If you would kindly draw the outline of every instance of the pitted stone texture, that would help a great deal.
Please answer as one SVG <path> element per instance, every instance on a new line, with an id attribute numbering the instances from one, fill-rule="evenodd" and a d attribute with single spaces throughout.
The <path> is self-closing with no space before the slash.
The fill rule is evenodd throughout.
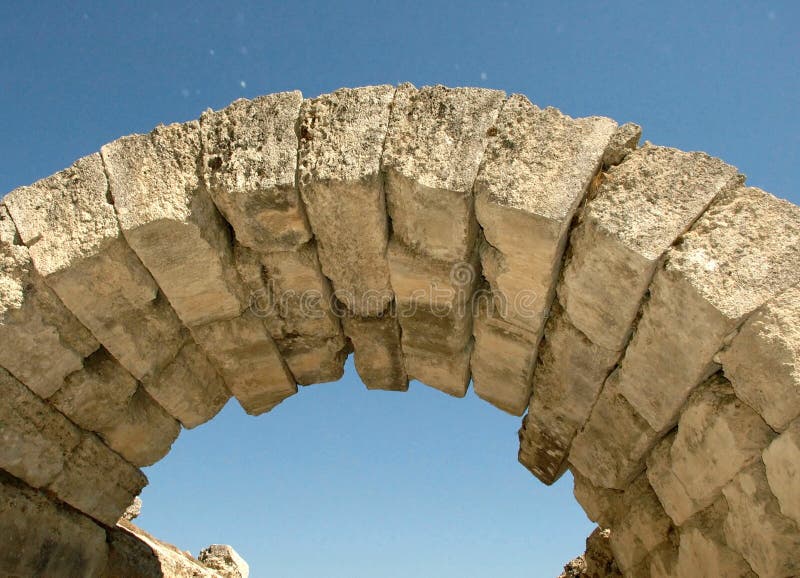
<path id="1" fill-rule="evenodd" d="M 657 272 L 635 334 L 627 350 L 619 372 L 619 390 L 656 431 L 666 431 L 676 422 L 678 412 L 693 388 L 720 367 L 712 360 L 731 333 L 754 311 L 771 298 L 800 281 L 800 208 L 757 189 L 741 187 L 721 194 L 676 247 L 669 251 L 666 265 Z"/>
<path id="2" fill-rule="evenodd" d="M 249 578 L 249 566 L 243 558 L 229 545 L 213 544 L 204 549 L 199 553 L 198 558 L 201 563 L 207 567 L 213 569 L 225 578 Z"/>
<path id="3" fill-rule="evenodd" d="M 386 255 L 388 228 L 380 160 L 389 120 L 389 112 L 395 89 L 388 85 L 350 89 L 344 89 L 303 102 L 301 109 L 299 163 L 298 171 L 300 191 L 316 241 L 323 273 L 331 280 L 338 299 L 353 313 L 362 316 L 375 316 L 385 311 L 392 299 Z"/>
<path id="4" fill-rule="evenodd" d="M 617 124 L 610 119 L 597 117 L 573 119 L 553 108 L 539 109 L 522 95 L 513 95 L 505 103 L 493 127 L 475 184 L 475 210 L 488 244 L 482 252 L 483 269 L 493 291 L 507 302 L 507 320 L 537 334 L 542 330 L 547 310 L 552 299 L 571 220 L 601 162 L 602 157 Z"/>
<path id="5" fill-rule="evenodd" d="M 0 576 L 67 576 L 100 577 L 105 567 L 108 551 L 105 531 L 93 521 L 7 476 L 0 477 Z"/>
<path id="6" fill-rule="evenodd" d="M 38 182 L 10 193 L 4 200 L 37 269 L 61 300 L 116 358 L 138 379 L 155 374 L 173 359 L 182 341 L 180 323 L 167 302 L 159 293 L 156 283 L 121 235 L 112 205 L 107 200 L 108 189 L 100 156 L 96 154 L 79 160 L 71 167 Z"/>
<path id="7" fill-rule="evenodd" d="M 255 315 L 263 319 L 294 379 L 301 385 L 334 381 L 341 377 L 346 356 L 345 342 L 340 323 L 332 308 L 333 299 L 329 281 L 322 275 L 314 246 L 309 243 L 295 251 L 278 251 L 261 255 L 238 244 L 235 249 L 237 268 L 251 295 L 250 308 Z"/>
<path id="8" fill-rule="evenodd" d="M 667 451 L 651 456 L 648 462 L 648 477 L 653 487 L 675 523 L 680 526 L 688 517 L 712 504 L 719 496 L 722 489 L 739 471 L 760 458 L 761 452 L 772 440 L 774 433 L 752 409 L 737 398 L 728 381 L 718 375 L 701 386 L 692 394 L 681 415 L 673 442 Z"/>
<path id="9" fill-rule="evenodd" d="M 59 388 L 68 374 L 80 369 L 83 357 L 89 354 L 100 345 L 66 308 L 35 271 L 27 249 L 20 240 L 14 224 L 5 206 L 0 205 L 0 340 L 4 344 L 0 351 L 0 364 L 40 395 L 46 397 Z"/>
<path id="10" fill-rule="evenodd" d="M 401 346 L 400 329 L 395 312 L 391 309 L 381 317 L 359 317 L 351 314 L 344 317 L 344 329 L 349 339 L 354 343 L 356 370 L 367 389 L 375 389 L 395 391 L 407 391 L 408 383 Z"/>
<path id="11" fill-rule="evenodd" d="M 533 391 L 526 418 L 520 431 L 520 461 L 545 484 L 551 484 L 557 480 L 566 468 L 566 461 L 572 441 L 589 416 L 606 378 L 615 365 L 618 355 L 594 344 L 572 325 L 565 312 L 555 303 L 546 327 L 544 339 L 539 346 L 538 360 L 533 378 Z"/>
<path id="12" fill-rule="evenodd" d="M 570 468 L 574 483 L 573 492 L 574 496 L 583 509 L 589 519 L 604 527 L 612 527 L 620 510 L 623 492 L 619 490 L 609 489 L 596 486 L 587 478 L 574 468 Z"/>
<path id="13" fill-rule="evenodd" d="M 187 340 L 172 363 L 154 379 L 145 383 L 148 393 L 171 415 L 180 421 L 185 428 L 190 429 L 208 421 L 218 413 L 229 399 L 231 395 L 217 371 L 200 348 L 192 340 Z"/>
<path id="14" fill-rule="evenodd" d="M 728 513 L 725 520 L 724 531 L 727 544 L 742 555 L 756 574 L 762 577 L 781 577 L 800 575 L 800 530 L 796 524 L 780 512 L 779 503 L 770 490 L 762 461 L 758 461 L 740 473 L 723 491 L 728 507 Z"/>
<path id="15" fill-rule="evenodd" d="M 781 513 L 791 519 L 800 527 L 800 419 L 797 419 L 790 427 L 770 444 L 763 453 L 763 458 L 770 487 L 779 502 Z"/>
<path id="16" fill-rule="evenodd" d="M 741 554 L 728 547 L 723 530 L 724 521 L 727 514 L 727 503 L 721 498 L 712 505 L 695 516 L 680 528 L 680 540 L 678 562 L 675 575 L 702 578 L 757 578 Z"/>
<path id="17" fill-rule="evenodd" d="M 180 423 L 169 414 L 140 386 L 132 397 L 123 414 L 113 423 L 98 432 L 107 445 L 132 464 L 141 467 L 152 465 L 165 456 L 180 433 L 181 429 Z"/>
<path id="18" fill-rule="evenodd" d="M 606 168 L 622 163 L 627 156 L 633 151 L 637 149 L 642 133 L 642 128 L 638 125 L 634 123 L 627 123 L 620 126 L 616 129 L 609 142 L 603 155 L 602 164 Z"/>
<path id="19" fill-rule="evenodd" d="M 447 88 L 442 86 L 424 87 L 418 90 L 408 83 L 398 87 L 394 100 L 382 164 L 386 177 L 386 196 L 394 238 L 419 255 L 451 263 L 466 260 L 474 248 L 478 231 L 474 210 L 472 189 L 487 142 L 487 132 L 493 126 L 504 100 L 504 92 L 475 88 Z"/>
<path id="20" fill-rule="evenodd" d="M 569 463 L 595 484 L 607 488 L 625 489 L 628 485 L 644 468 L 644 459 L 661 437 L 618 391 L 619 370 L 615 370 L 608 378 L 592 410 L 590 417 L 573 441 L 569 455 Z"/>
<path id="21" fill-rule="evenodd" d="M 633 572 L 642 562 L 646 562 L 648 555 L 670 539 L 673 529 L 670 521 L 649 484 L 645 475 L 637 478 L 623 494 L 620 506 L 620 512 L 612 528 L 611 547 L 619 566 L 626 575 Z"/>
<path id="22" fill-rule="evenodd" d="M 310 240 L 311 234 L 295 183 L 298 141 L 295 129 L 303 96 L 299 91 L 270 94 L 251 100 L 240 99 L 220 111 L 206 111 L 200 118 L 203 146 L 203 169 L 204 181 L 217 207 L 233 227 L 238 242 L 256 251 L 290 250 Z"/>
<path id="23" fill-rule="evenodd" d="M 562 280 L 558 288 L 559 298 L 576 327 L 595 343 L 610 350 L 621 351 L 629 337 L 633 322 L 662 255 L 678 237 L 688 229 L 720 191 L 726 190 L 739 182 L 736 169 L 702 153 L 688 153 L 669 148 L 648 145 L 628 155 L 624 162 L 605 173 L 582 213 L 580 222 L 571 235 L 569 253 Z"/>
<path id="24" fill-rule="evenodd" d="M 472 341 L 469 341 L 463 350 L 444 355 L 437 352 L 403 346 L 406 370 L 409 377 L 454 397 L 465 397 L 470 381 L 469 362 L 472 349 Z"/>
<path id="25" fill-rule="evenodd" d="M 232 256 L 232 242 L 227 224 L 217 210 L 198 175 L 200 159 L 200 131 L 198 122 L 156 127 L 150 134 L 128 136 L 103 146 L 101 150 L 109 178 L 109 185 L 121 228 L 127 241 L 151 273 L 183 322 L 189 327 L 238 316 L 246 306 L 246 298 L 234 266 Z"/>
<path id="26" fill-rule="evenodd" d="M 767 423 L 777 431 L 785 430 L 791 421 L 800 415 L 800 285 L 788 289 L 767 303 L 748 319 L 727 350 L 721 353 L 720 358 L 726 376 L 732 383 L 737 395 L 760 413 Z"/>
<path id="27" fill-rule="evenodd" d="M 270 410 L 283 400 L 297 392 L 297 387 L 285 364 L 262 319 L 250 310 L 246 310 L 241 316 L 228 320 L 218 321 L 192 328 L 192 333 L 197 343 L 205 352 L 209 359 L 217 368 L 227 387 L 249 415 L 258 415 Z"/>

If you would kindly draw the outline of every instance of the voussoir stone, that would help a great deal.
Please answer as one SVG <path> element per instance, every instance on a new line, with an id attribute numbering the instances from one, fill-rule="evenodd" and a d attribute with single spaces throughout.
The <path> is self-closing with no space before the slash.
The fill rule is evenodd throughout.
<path id="1" fill-rule="evenodd" d="M 800 286 L 795 285 L 768 302 L 747 320 L 728 348 L 719 355 L 726 376 L 732 383 L 737 395 L 760 413 L 767 423 L 777 431 L 784 431 L 800 414 Z"/>
<path id="2" fill-rule="evenodd" d="M 581 506 L 589 519 L 604 527 L 611 527 L 619 514 L 623 492 L 619 490 L 609 489 L 594 485 L 591 481 L 573 467 L 571 471 L 574 483 L 573 492 L 574 497 Z"/>
<path id="3" fill-rule="evenodd" d="M 800 419 L 796 419 L 792 424 L 763 451 L 763 459 L 769 484 L 780 505 L 781 512 L 787 517 L 792 519 L 800 528 Z"/>

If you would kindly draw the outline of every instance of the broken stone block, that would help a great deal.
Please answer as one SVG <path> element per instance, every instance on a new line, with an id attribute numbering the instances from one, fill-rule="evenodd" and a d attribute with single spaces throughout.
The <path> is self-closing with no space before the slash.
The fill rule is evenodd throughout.
<path id="1" fill-rule="evenodd" d="M 797 419 L 789 428 L 773 441 L 763 452 L 763 461 L 765 465 L 767 478 L 772 492 L 778 500 L 782 514 L 791 519 L 800 527 L 800 473 L 800 419 Z"/>
<path id="2" fill-rule="evenodd" d="M 94 435 L 84 434 L 79 444 L 72 450 L 61 471 L 47 488 L 64 501 L 108 526 L 113 526 L 128 506 L 147 484 L 147 478 L 138 469 L 110 450 Z"/>
<path id="3" fill-rule="evenodd" d="M 153 276 L 184 324 L 193 326 L 238 316 L 246 305 L 244 291 L 233 264 L 231 239 L 228 226 L 214 205 L 198 174 L 201 148 L 199 122 L 156 127 L 150 134 L 128 136 L 103 146 L 101 151 L 109 179 L 109 188 L 123 234 L 130 245 Z"/>
<path id="4" fill-rule="evenodd" d="M 612 528 L 611 539 L 611 547 L 615 558 L 624 574 L 632 573 L 639 564 L 647 559 L 648 555 L 670 539 L 672 525 L 645 476 L 641 474 L 629 487 L 622 496 L 619 513 Z"/>
<path id="5" fill-rule="evenodd" d="M 601 526 L 606 527 L 613 526 L 621 505 L 622 491 L 595 486 L 591 481 L 574 468 L 570 468 L 574 483 L 573 492 L 574 496 L 583 509 L 589 519 Z"/>
<path id="6" fill-rule="evenodd" d="M 739 180 L 736 169 L 703 153 L 690 153 L 648 144 L 628 155 L 624 162 L 604 173 L 596 191 L 586 204 L 579 223 L 571 235 L 569 252 L 558 292 L 559 298 L 574 325 L 596 344 L 610 350 L 621 351 L 629 337 L 633 322 L 662 255 L 680 235 L 685 232 L 720 192 L 734 186 Z"/>
<path id="7" fill-rule="evenodd" d="M 0 550 L 0 576 L 100 576 L 106 565 L 108 551 L 104 529 L 91 520 L 2 473 L 0 480 L 0 535 L 2 539 Z"/>
<path id="8" fill-rule="evenodd" d="M 250 310 L 246 310 L 242 315 L 233 319 L 218 321 L 195 327 L 191 330 L 195 340 L 218 370 L 227 387 L 249 415 L 258 415 L 270 410 L 283 400 L 297 392 L 297 387 L 293 378 L 289 373 L 263 321 Z"/>
<path id="9" fill-rule="evenodd" d="M 121 519 L 131 521 L 137 518 L 141 513 L 142 505 L 142 501 L 140 497 L 136 496 L 133 501 L 121 516 Z"/>
<path id="10" fill-rule="evenodd" d="M 487 133 L 494 124 L 504 100 L 504 92 L 477 88 L 448 88 L 441 86 L 424 87 L 418 90 L 410 84 L 403 84 L 397 89 L 391 111 L 391 118 L 381 166 L 386 174 L 386 197 L 394 239 L 420 255 L 451 263 L 469 259 L 477 238 L 478 228 L 475 216 L 472 190 L 488 139 Z"/>
<path id="11" fill-rule="evenodd" d="M 393 391 L 407 391 L 408 385 L 400 339 L 400 330 L 396 315 L 392 310 L 380 317 L 359 317 L 351 314 L 344 317 L 345 334 L 352 340 L 355 353 L 355 365 L 358 373 L 367 389 L 379 389 Z"/>
<path id="12" fill-rule="evenodd" d="M 756 410 L 774 430 L 782 431 L 788 427 L 792 420 L 800 415 L 800 286 L 795 285 L 768 302 L 747 320 L 728 348 L 719 355 L 726 376 L 732 383 L 737 395 Z"/>
<path id="13" fill-rule="evenodd" d="M 218 572 L 224 578 L 249 578 L 249 566 L 243 558 L 229 545 L 213 544 L 199 552 L 198 560 L 207 567 Z"/>
<path id="14" fill-rule="evenodd" d="M 174 358 L 182 342 L 180 322 L 149 273 L 121 235 L 114 210 L 107 195 L 108 187 L 100 156 L 96 154 L 77 161 L 73 166 L 28 187 L 20 188 L 6 196 L 3 201 L 15 222 L 22 241 L 29 247 L 31 258 L 36 268 L 64 304 L 137 379 L 157 373 Z"/>
<path id="15" fill-rule="evenodd" d="M 519 459 L 537 478 L 548 485 L 554 483 L 566 468 L 566 461 L 572 441 L 589 416 L 605 379 L 615 365 L 618 354 L 594 344 L 572 325 L 566 314 L 555 302 L 545 329 L 544 338 L 538 349 L 538 359 L 532 381 L 532 394 L 526 418 L 520 431 L 520 448 Z"/>
<path id="16" fill-rule="evenodd" d="M 644 468 L 644 459 L 662 436 L 651 428 L 645 419 L 640 416 L 627 400 L 618 390 L 619 370 L 615 370 L 608 378 L 593 408 L 589 419 L 574 439 L 569 454 L 569 463 L 592 481 L 595 485 L 623 490 Z"/>
<path id="17" fill-rule="evenodd" d="M 758 576 L 780 577 L 800 575 L 800 530 L 794 522 L 781 513 L 778 501 L 770 490 L 763 462 L 757 461 L 741 472 L 724 488 L 723 493 L 728 505 L 728 511 L 724 526 L 725 537 L 729 547 L 740 553 Z"/>
<path id="18" fill-rule="evenodd" d="M 447 355 L 422 349 L 417 349 L 403 345 L 403 351 L 408 378 L 413 379 L 455 397 L 465 397 L 470 381 L 469 363 L 472 347 L 471 340 L 462 351 L 458 351 Z"/>
<path id="19" fill-rule="evenodd" d="M 630 122 L 620 126 L 616 129 L 609 142 L 603 155 L 602 164 L 605 169 L 615 165 L 622 163 L 629 153 L 637 149 L 642 133 L 642 128 L 638 125 Z"/>
<path id="20" fill-rule="evenodd" d="M 168 453 L 181 431 L 180 423 L 165 411 L 147 392 L 145 388 L 140 386 L 130 400 L 124 412 L 111 424 L 97 432 L 107 445 L 132 464 L 139 467 L 149 466 L 157 462 Z"/>
<path id="21" fill-rule="evenodd" d="M 522 95 L 512 95 L 505 103 L 489 132 L 490 136 L 474 186 L 476 215 L 488 243 L 482 253 L 483 269 L 494 293 L 499 293 L 509 306 L 506 320 L 536 334 L 542 330 L 558 276 L 572 218 L 597 170 L 617 124 L 610 119 L 598 117 L 573 119 L 552 108 L 541 110 Z"/>
<path id="22" fill-rule="evenodd" d="M 171 415 L 180 421 L 185 428 L 190 429 L 208 421 L 218 413 L 229 399 L 231 395 L 217 371 L 197 344 L 191 340 L 187 340 L 174 361 L 152 380 L 144 383 L 148 393 Z"/>
<path id="23" fill-rule="evenodd" d="M 261 253 L 277 250 L 290 250 L 309 241 L 311 234 L 295 182 L 298 140 L 295 130 L 303 95 L 298 91 L 269 94 L 252 100 L 240 99 L 220 111 L 206 111 L 200 118 L 203 146 L 203 175 L 206 186 L 215 204 L 234 229 L 237 242 Z"/>
<path id="24" fill-rule="evenodd" d="M 0 336 L 3 346 L 0 350 L 0 364 L 42 397 L 47 397 L 62 386 L 65 376 L 81 368 L 83 358 L 100 345 L 72 315 L 46 285 L 35 271 L 27 249 L 20 240 L 14 224 L 5 206 L 0 205 L 0 312 Z"/>
<path id="25" fill-rule="evenodd" d="M 621 363 L 618 388 L 640 415 L 657 431 L 667 431 L 677 420 L 679 410 L 695 387 L 720 367 L 713 359 L 730 335 L 754 311 L 770 299 L 800 280 L 800 253 L 796 248 L 800 243 L 800 208 L 757 189 L 740 187 L 722 193 L 679 243 L 669 251 L 666 263 L 656 274 L 635 333 Z"/>
<path id="26" fill-rule="evenodd" d="M 742 556 L 727 545 L 723 530 L 723 526 L 728 510 L 725 500 L 721 497 L 713 505 L 695 515 L 680 528 L 680 539 L 678 561 L 676 569 L 676 576 L 695 576 L 699 578 L 717 578 L 721 577 L 742 578 L 755 578 L 756 576 Z"/>
<path id="27" fill-rule="evenodd" d="M 337 298 L 353 313 L 364 317 L 375 316 L 384 312 L 392 299 L 386 255 L 388 228 L 380 162 L 389 119 L 389 111 L 395 90 L 391 85 L 344 89 L 302 102 L 299 132 L 299 159 L 298 174 L 300 191 L 316 241 L 322 270 L 331 281 Z"/>

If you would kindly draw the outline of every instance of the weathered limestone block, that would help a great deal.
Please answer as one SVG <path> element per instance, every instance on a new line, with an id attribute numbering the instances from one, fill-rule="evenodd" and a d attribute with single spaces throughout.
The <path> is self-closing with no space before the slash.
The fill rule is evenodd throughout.
<path id="1" fill-rule="evenodd" d="M 504 92 L 475 88 L 447 88 L 442 86 L 424 87 L 418 90 L 408 83 L 398 87 L 394 100 L 382 163 L 386 176 L 386 195 L 394 238 L 419 255 L 451 263 L 466 260 L 474 249 L 478 228 L 474 213 L 472 189 L 488 139 L 487 133 L 494 124 L 504 100 Z"/>
<path id="2" fill-rule="evenodd" d="M 129 244 L 149 270 L 183 322 L 189 327 L 238 316 L 246 305 L 243 288 L 233 265 L 231 240 L 227 224 L 217 210 L 198 175 L 201 148 L 199 122 L 156 127 L 150 134 L 128 136 L 103 146 L 101 150 L 109 178 L 109 187 L 122 231 Z"/>
<path id="3" fill-rule="evenodd" d="M 243 558 L 229 545 L 213 544 L 199 552 L 198 560 L 207 567 L 216 571 L 225 578 L 249 578 L 249 566 Z"/>
<path id="4" fill-rule="evenodd" d="M 257 415 L 270 410 L 283 400 L 297 392 L 297 387 L 263 321 L 251 310 L 247 310 L 238 317 L 232 319 L 212 322 L 192 329 L 192 333 L 198 345 L 204 349 L 209 359 L 217 368 L 227 386 L 248 414 Z"/>
<path id="5" fill-rule="evenodd" d="M 237 268 L 251 295 L 250 310 L 264 321 L 294 379 L 301 385 L 334 381 L 341 377 L 347 352 L 340 322 L 331 307 L 333 301 L 330 283 L 322 274 L 314 245 L 309 243 L 293 251 L 277 251 L 261 255 L 238 244 L 235 249 Z"/>
<path id="6" fill-rule="evenodd" d="M 180 433 L 181 429 L 180 423 L 168 413 L 149 395 L 144 387 L 140 386 L 131 398 L 123 414 L 117 418 L 115 422 L 97 432 L 108 446 L 132 464 L 141 467 L 152 465 L 165 456 Z"/>
<path id="7" fill-rule="evenodd" d="M 730 484 L 724 488 L 723 492 L 728 505 L 728 513 L 725 520 L 724 531 L 727 544 L 742 555 L 756 574 L 761 577 L 781 577 L 800 575 L 800 530 L 794 522 L 782 514 L 777 500 L 770 490 L 763 463 L 758 461 L 739 473 Z"/>
<path id="8" fill-rule="evenodd" d="M 0 364 L 40 395 L 45 397 L 62 385 L 65 376 L 81 367 L 83 358 L 99 347 L 97 341 L 64 306 L 58 298 L 35 271 L 27 248 L 22 243 L 6 207 L 0 204 L 0 340 L 4 344 L 0 351 Z"/>
<path id="9" fill-rule="evenodd" d="M 573 494 L 576 499 L 583 509 L 589 519 L 604 527 L 612 527 L 621 507 L 622 491 L 595 486 L 592 482 L 573 467 L 571 471 L 574 483 Z"/>
<path id="10" fill-rule="evenodd" d="M 343 320 L 346 333 L 353 342 L 356 369 L 367 389 L 377 389 L 395 391 L 406 391 L 408 387 L 408 380 L 405 370 L 403 355 L 400 345 L 399 327 L 395 312 L 391 309 L 380 317 L 361 317 L 350 314 L 346 315 Z"/>
<path id="11" fill-rule="evenodd" d="M 572 119 L 553 108 L 539 109 L 522 95 L 513 95 L 505 103 L 493 127 L 474 186 L 476 215 L 488 243 L 482 247 L 482 256 L 484 273 L 494 292 L 500 294 L 508 305 L 506 319 L 533 333 L 541 332 L 555 287 L 572 217 L 600 165 L 602 157 L 617 124 L 610 119 L 598 117 Z M 492 254 L 493 267 L 487 266 L 487 253 Z"/>
<path id="12" fill-rule="evenodd" d="M 700 578 L 755 578 L 756 576 L 742 556 L 727 545 L 723 530 L 723 526 L 727 513 L 727 505 L 724 499 L 720 498 L 711 506 L 694 516 L 680 528 L 680 540 L 678 562 L 676 569 L 676 576 L 690 576 Z"/>
<path id="13" fill-rule="evenodd" d="M 800 208 L 757 189 L 742 187 L 722 193 L 676 247 L 670 250 L 666 265 L 657 272 L 635 334 L 627 350 L 619 371 L 619 391 L 656 431 L 666 431 L 676 422 L 679 410 L 692 390 L 720 367 L 712 360 L 728 337 L 750 314 L 771 298 L 800 281 Z"/>
<path id="14" fill-rule="evenodd" d="M 682 525 L 685 521 L 702 508 L 687 491 L 680 478 L 675 474 L 672 465 L 671 449 L 675 441 L 676 431 L 661 440 L 650 453 L 647 459 L 647 474 L 649 482 L 658 496 L 666 512 L 676 525 Z"/>
<path id="15" fill-rule="evenodd" d="M 50 499 L 43 494 L 24 485 L 5 474 L 0 479 L 0 576 L 75 576 L 96 577 L 101 576 L 106 563 L 108 553 L 105 531 L 92 520 Z"/>
<path id="16" fill-rule="evenodd" d="M 298 169 L 300 190 L 315 237 L 323 272 L 331 280 L 338 299 L 353 313 L 363 316 L 375 316 L 385 311 L 392 299 L 386 255 L 388 228 L 380 162 L 389 119 L 389 111 L 395 90 L 391 85 L 344 89 L 303 102 L 301 109 L 299 163 Z"/>
<path id="17" fill-rule="evenodd" d="M 622 163 L 627 156 L 633 151 L 637 149 L 642 134 L 642 130 L 640 126 L 630 122 L 620 126 L 616 129 L 609 142 L 603 155 L 602 164 L 605 169 L 615 165 Z"/>
<path id="18" fill-rule="evenodd" d="M 732 383 L 737 395 L 760 413 L 767 423 L 777 431 L 785 430 L 791 421 L 800 415 L 800 285 L 788 289 L 767 303 L 747 320 L 728 348 L 719 355 L 726 376 Z"/>
<path id="19" fill-rule="evenodd" d="M 672 578 L 676 576 L 679 553 L 678 550 L 678 544 L 672 542 L 677 538 L 672 534 L 669 540 L 663 543 L 653 551 L 649 555 L 647 559 L 641 567 L 643 572 L 642 576 L 649 578 Z"/>
<path id="20" fill-rule="evenodd" d="M 4 201 L 37 270 L 62 301 L 114 356 L 138 379 L 155 374 L 173 359 L 183 340 L 180 323 L 153 279 L 121 235 L 113 207 L 107 198 L 108 188 L 100 156 L 96 154 L 77 161 L 73 166 L 30 186 L 18 189 L 5 197 Z"/>
<path id="21" fill-rule="evenodd" d="M 644 459 L 661 437 L 618 391 L 619 370 L 615 370 L 608 378 L 593 408 L 589 419 L 574 439 L 569 454 L 569 463 L 595 484 L 606 488 L 625 489 L 628 485 L 644 468 Z"/>
<path id="22" fill-rule="evenodd" d="M 442 392 L 455 397 L 465 397 L 470 379 L 469 363 L 472 350 L 472 343 L 470 339 L 464 350 L 454 352 L 444 355 L 439 352 L 403 346 L 403 352 L 406 370 L 410 379 L 415 379 Z"/>
<path id="23" fill-rule="evenodd" d="M 239 99 L 221 111 L 206 111 L 200 118 L 203 146 L 203 176 L 210 194 L 219 210 L 233 227 L 237 242 L 261 253 L 277 250 L 291 250 L 310 240 L 311 234 L 295 182 L 298 140 L 295 129 L 303 96 L 299 91 L 269 94 L 252 100 Z"/>
<path id="24" fill-rule="evenodd" d="M 800 419 L 797 419 L 790 427 L 770 444 L 763 453 L 763 461 L 765 465 L 767 478 L 772 492 L 776 497 L 780 505 L 780 509 L 783 515 L 791 519 L 800 527 Z"/>
<path id="25" fill-rule="evenodd" d="M 218 413 L 230 398 L 231 394 L 217 371 L 197 344 L 189 338 L 172 363 L 168 366 L 155 378 L 145 382 L 146 389 L 156 402 L 180 422 L 185 428 L 190 429 L 208 421 Z"/>
<path id="26" fill-rule="evenodd" d="M 670 539 L 673 528 L 658 499 L 648 482 L 646 476 L 640 475 L 629 487 L 622 496 L 619 513 L 612 528 L 611 539 L 611 547 L 618 564 L 625 575 L 632 573 L 640 563 L 646 560 L 648 555 Z"/>
<path id="27" fill-rule="evenodd" d="M 649 144 L 629 154 L 622 163 L 605 173 L 593 197 L 587 202 L 579 224 L 571 235 L 570 248 L 558 294 L 574 325 L 596 344 L 610 350 L 621 351 L 628 339 L 633 322 L 662 255 L 679 236 L 684 233 L 701 214 L 716 195 L 739 182 L 736 169 L 703 153 L 689 153 Z"/>
<path id="28" fill-rule="evenodd" d="M 519 461 L 544 483 L 551 484 L 557 480 L 566 468 L 566 461 L 572 441 L 589 416 L 603 383 L 615 364 L 618 354 L 595 345 L 573 326 L 566 314 L 558 304 L 554 303 L 544 334 L 544 339 L 539 346 L 538 360 L 533 377 L 533 393 L 520 435 Z"/>
<path id="29" fill-rule="evenodd" d="M 663 457 L 666 463 L 655 469 L 649 467 L 656 459 L 652 454 L 648 462 L 648 476 L 656 492 L 667 510 L 674 494 L 683 490 L 689 498 L 688 502 L 681 500 L 680 513 L 671 513 L 672 520 L 680 526 L 688 517 L 712 504 L 720 494 L 723 487 L 741 470 L 760 457 L 763 448 L 767 446 L 775 434 L 752 409 L 737 398 L 728 381 L 717 374 L 701 386 L 692 394 L 681 415 L 674 440 L 667 453 Z M 663 478 L 656 472 L 664 469 L 668 471 Z"/>

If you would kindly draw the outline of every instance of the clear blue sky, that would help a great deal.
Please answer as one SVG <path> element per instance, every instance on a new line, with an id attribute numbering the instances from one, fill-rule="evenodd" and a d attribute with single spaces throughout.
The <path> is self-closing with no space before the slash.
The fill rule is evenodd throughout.
<path id="1" fill-rule="evenodd" d="M 643 124 L 645 138 L 656 143 L 712 153 L 739 167 L 753 184 L 800 203 L 800 3 L 727 0 L 723 2 L 427 2 L 416 5 L 399 2 L 204 2 L 5 2 L 0 28 L 0 194 L 56 171 L 123 134 L 148 131 L 157 123 L 195 119 L 206 107 L 219 108 L 238 98 L 294 88 L 311 97 L 340 87 L 389 82 L 484 86 L 527 94 L 538 105 L 553 105 L 574 116 L 600 114 Z M 233 401 L 214 421 L 182 435 L 166 460 L 149 470 L 141 526 L 193 553 L 211 542 L 231 543 L 250 561 L 253 577 L 422 577 L 555 576 L 566 561 L 583 550 L 583 540 L 592 527 L 573 500 L 569 478 L 546 489 L 516 463 L 518 419 L 503 414 L 472 396 L 457 401 L 415 383 L 407 394 L 366 393 L 350 365 L 342 383 L 311 386 L 263 417 L 247 418 Z"/>

